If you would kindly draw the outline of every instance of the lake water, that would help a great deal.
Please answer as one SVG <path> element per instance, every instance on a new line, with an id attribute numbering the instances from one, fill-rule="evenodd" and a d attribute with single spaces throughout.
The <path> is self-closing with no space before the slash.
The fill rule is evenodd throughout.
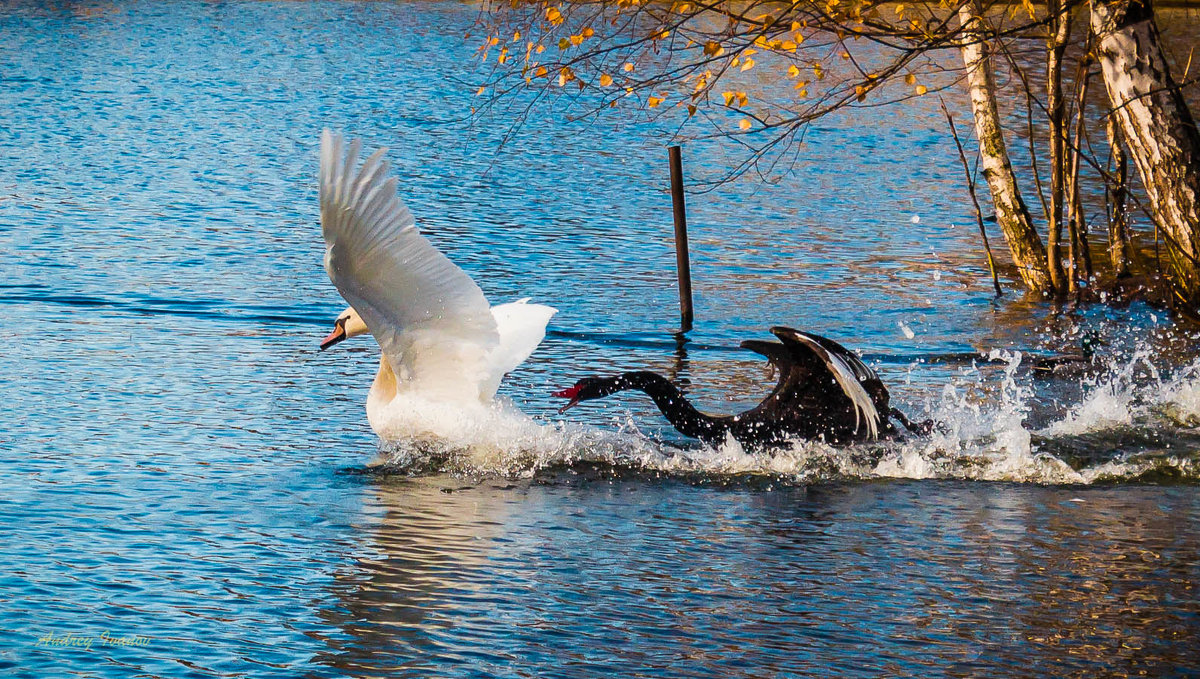
<path id="1" fill-rule="evenodd" d="M 1200 493 L 1200 375 L 1195 339 L 1150 307 L 1068 309 L 992 292 L 952 146 L 934 103 L 860 111 L 813 128 L 795 173 L 774 186 L 746 180 L 689 197 L 698 328 L 678 350 L 666 156 L 659 123 L 569 122 L 560 108 L 544 108 L 514 132 L 507 117 L 470 118 L 479 76 L 461 39 L 477 9 L 453 3 L 221 2 L 16 4 L 0 6 L 0 303 L 3 309 L 0 391 L 7 422 L 0 430 L 0 674 L 22 677 L 643 676 L 1200 676 Z M 387 148 L 404 196 L 431 240 L 474 277 L 494 303 L 530 296 L 560 309 L 539 352 L 506 380 L 502 394 L 546 425 L 543 435 L 429 461 L 377 444 L 362 407 L 379 357 L 369 337 L 315 351 L 343 304 L 323 272 L 315 177 L 319 131 L 327 126 Z M 551 393 L 588 374 L 640 367 L 671 374 L 709 411 L 729 411 L 754 403 L 772 384 L 757 357 L 734 347 L 777 323 L 815 331 L 865 353 L 908 414 L 945 423 L 931 438 L 837 449 L 809 442 L 769 455 L 699 447 L 677 436 L 644 398 L 629 395 L 558 414 Z M 1076 350 L 1085 332 L 1100 333 L 1109 371 L 1076 379 L 1032 380 L 1029 355 Z M 689 177 L 714 177 L 730 159 L 722 144 L 688 144 L 683 157 Z"/>

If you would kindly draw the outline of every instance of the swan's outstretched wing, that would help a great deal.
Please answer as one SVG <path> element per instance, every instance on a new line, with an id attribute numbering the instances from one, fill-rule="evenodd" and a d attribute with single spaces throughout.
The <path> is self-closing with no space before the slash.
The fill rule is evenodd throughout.
<path id="1" fill-rule="evenodd" d="M 489 359 L 491 374 L 485 393 L 494 394 L 504 376 L 525 362 L 545 337 L 546 327 L 551 317 L 558 312 L 555 308 L 539 304 L 529 304 L 529 297 L 513 302 L 494 306 L 491 310 L 497 325 L 499 336 L 499 343 Z"/>
<path id="2" fill-rule="evenodd" d="M 877 438 L 881 418 L 874 402 L 864 385 L 877 384 L 882 390 L 882 383 L 875 372 L 867 366 L 854 354 L 841 345 L 826 338 L 784 327 L 774 327 L 770 330 L 796 357 L 809 356 L 818 359 L 827 373 L 831 374 L 854 408 L 856 431 L 862 419 L 866 421 L 867 430 L 870 438 Z"/>
<path id="3" fill-rule="evenodd" d="M 364 320 L 402 382 L 418 382 L 423 393 L 455 397 L 489 398 L 476 393 L 491 379 L 487 358 L 499 341 L 498 329 L 484 294 L 469 276 L 430 244 L 416 229 L 413 216 L 396 194 L 397 179 L 388 177 L 388 166 L 381 148 L 356 169 L 360 145 L 357 140 L 346 146 L 341 135 L 324 130 L 321 141 L 320 178 L 321 225 L 326 244 L 325 267 L 335 287 Z"/>

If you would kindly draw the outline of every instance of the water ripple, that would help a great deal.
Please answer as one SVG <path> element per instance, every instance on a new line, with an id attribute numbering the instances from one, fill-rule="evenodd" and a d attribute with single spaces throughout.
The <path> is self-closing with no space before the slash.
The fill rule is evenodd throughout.
<path id="1" fill-rule="evenodd" d="M 453 3 L 48 3 L 19 0 L 0 4 L 0 137 L 1 400 L 7 417 L 0 431 L 0 673 L 17 677 L 539 676 L 544 677 L 1195 675 L 1200 508 L 1195 494 L 1200 406 L 1194 339 L 1151 308 L 1073 310 L 991 294 L 951 143 L 922 100 L 903 117 L 873 109 L 814 128 L 796 174 L 775 187 L 738 183 L 689 197 L 699 327 L 679 345 L 662 127 L 566 121 L 553 109 L 510 136 L 505 120 L 469 121 L 478 74 L 462 39 L 477 9 Z M 541 424 L 531 452 L 505 449 L 480 460 L 453 450 L 425 466 L 367 466 L 379 450 L 362 408 L 378 358 L 369 338 L 322 353 L 315 346 L 343 304 L 323 273 L 315 179 L 317 135 L 327 125 L 384 147 L 423 231 L 498 302 L 529 296 L 561 309 L 542 348 L 505 382 L 504 395 Z M 775 455 L 699 447 L 676 436 L 645 400 L 633 397 L 576 409 L 565 424 L 550 393 L 590 373 L 650 368 L 673 376 L 707 409 L 727 412 L 756 402 L 772 384 L 759 358 L 736 347 L 781 323 L 829 335 L 865 353 L 905 410 L 942 419 L 947 430 L 927 439 L 843 449 L 803 444 Z M 1037 382 L 1026 373 L 1029 357 L 1077 350 L 1082 333 L 1095 330 L 1109 342 L 1105 374 Z M 699 142 L 684 149 L 687 176 L 698 182 L 728 166 L 727 147 Z M 1195 32 L 1183 21 L 1164 23 L 1164 31 Z"/>

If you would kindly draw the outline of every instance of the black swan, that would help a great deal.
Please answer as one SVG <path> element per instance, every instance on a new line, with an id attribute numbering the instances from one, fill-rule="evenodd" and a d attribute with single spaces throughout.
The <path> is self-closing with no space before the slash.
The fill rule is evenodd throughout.
<path id="1" fill-rule="evenodd" d="M 835 444 L 897 434 L 888 417 L 893 417 L 913 433 L 928 434 L 934 424 L 930 421 L 914 424 L 896 409 L 889 407 L 889 394 L 876 373 L 851 352 L 834 340 L 784 327 L 774 327 L 770 330 L 780 341 L 746 340 L 740 346 L 765 356 L 778 373 L 778 382 L 773 391 L 758 406 L 736 415 L 714 416 L 702 413 L 689 403 L 681 390 L 663 376 L 647 371 L 628 372 L 610 377 L 588 377 L 553 396 L 571 399 L 559 412 L 565 411 L 583 401 L 601 398 L 625 390 L 639 390 L 650 396 L 662 413 L 681 434 L 719 445 L 729 434 L 744 445 L 759 446 L 781 444 L 794 439 L 821 439 Z"/>

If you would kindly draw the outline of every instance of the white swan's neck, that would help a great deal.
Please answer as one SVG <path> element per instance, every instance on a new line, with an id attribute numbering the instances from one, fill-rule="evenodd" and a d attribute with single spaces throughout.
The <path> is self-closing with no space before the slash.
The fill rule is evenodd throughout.
<path id="1" fill-rule="evenodd" d="M 386 413 L 387 407 L 394 399 L 397 393 L 397 379 L 386 356 L 381 354 L 379 369 L 373 382 L 368 395 L 366 408 L 369 423 L 376 432 L 380 432 L 386 423 Z"/>

